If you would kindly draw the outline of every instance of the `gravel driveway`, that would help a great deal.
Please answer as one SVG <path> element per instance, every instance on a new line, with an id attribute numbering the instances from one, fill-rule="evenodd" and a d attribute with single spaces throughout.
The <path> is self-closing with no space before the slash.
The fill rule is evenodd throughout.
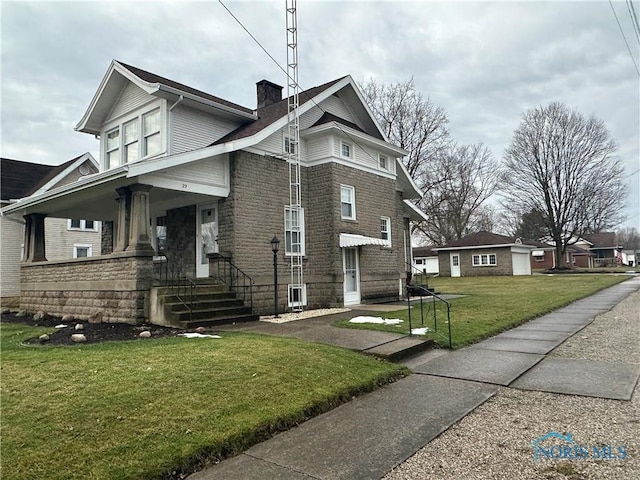
<path id="1" fill-rule="evenodd" d="M 385 476 L 384 480 L 451 479 L 621 479 L 636 480 L 640 478 L 640 396 L 637 386 L 630 402 L 502 388 L 495 396 L 479 407 Z M 640 364 L 640 292 L 635 292 L 608 312 L 597 317 L 595 321 L 554 350 L 550 356 L 635 364 Z M 550 432 L 570 433 L 579 445 L 594 446 L 626 446 L 626 459 L 613 459 L 533 460 L 533 440 Z"/>

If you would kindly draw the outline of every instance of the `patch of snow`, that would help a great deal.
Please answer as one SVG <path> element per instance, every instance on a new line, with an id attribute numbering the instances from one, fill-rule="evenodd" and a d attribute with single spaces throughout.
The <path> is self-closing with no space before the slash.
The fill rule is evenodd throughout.
<path id="1" fill-rule="evenodd" d="M 395 325 L 399 324 L 404 321 L 400 319 L 385 319 L 380 317 L 364 316 L 359 316 L 353 318 L 348 321 L 351 323 L 367 323 L 378 324 L 391 325 Z"/>
<path id="2" fill-rule="evenodd" d="M 427 332 L 431 330 L 427 327 L 422 327 L 424 328 L 416 328 L 411 330 L 412 334 L 419 335 L 426 335 Z"/>
<path id="3" fill-rule="evenodd" d="M 222 338 L 222 337 L 218 335 L 200 334 L 202 333 L 193 332 L 189 332 L 191 333 L 178 334 L 178 336 L 181 336 L 187 338 L 214 338 L 218 339 Z"/>

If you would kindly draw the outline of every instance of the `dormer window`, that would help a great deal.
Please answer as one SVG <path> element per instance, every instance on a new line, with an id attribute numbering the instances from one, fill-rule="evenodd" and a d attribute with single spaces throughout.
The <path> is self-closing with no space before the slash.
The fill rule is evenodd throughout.
<path id="1" fill-rule="evenodd" d="M 388 157 L 384 155 L 379 155 L 379 168 L 384 170 L 388 170 L 389 169 L 388 164 Z"/>
<path id="2" fill-rule="evenodd" d="M 351 143 L 341 142 L 341 156 L 345 158 L 352 158 L 352 147 Z"/>

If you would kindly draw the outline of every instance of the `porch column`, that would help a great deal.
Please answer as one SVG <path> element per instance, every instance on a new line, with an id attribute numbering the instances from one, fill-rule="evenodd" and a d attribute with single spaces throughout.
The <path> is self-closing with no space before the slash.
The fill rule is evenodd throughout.
<path id="1" fill-rule="evenodd" d="M 119 196 L 119 198 L 115 200 L 119 203 L 118 211 L 117 230 L 117 235 L 113 249 L 114 252 L 124 251 L 128 247 L 129 243 L 131 200 L 131 190 L 127 187 L 122 187 L 115 190 Z"/>
<path id="2" fill-rule="evenodd" d="M 150 239 L 149 232 L 149 193 L 152 187 L 152 185 L 136 184 L 130 186 L 131 196 L 131 212 L 130 216 L 129 245 L 126 249 L 128 251 L 144 251 L 152 253 L 154 252 Z"/>
<path id="3" fill-rule="evenodd" d="M 45 225 L 44 223 L 46 215 L 37 213 L 33 213 L 24 216 L 25 222 L 25 261 L 30 262 L 47 261 L 45 254 Z"/>

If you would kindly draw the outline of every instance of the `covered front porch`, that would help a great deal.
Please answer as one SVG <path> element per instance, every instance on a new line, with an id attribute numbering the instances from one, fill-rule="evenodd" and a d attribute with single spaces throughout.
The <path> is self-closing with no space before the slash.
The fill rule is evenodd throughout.
<path id="1" fill-rule="evenodd" d="M 192 183 L 189 179 L 175 180 L 169 171 L 133 176 L 127 166 L 112 171 L 99 173 L 38 197 L 31 197 L 15 204 L 7 214 L 24 216 L 25 222 L 24 257 L 21 266 L 21 308 L 31 311 L 43 310 L 54 315 L 71 314 L 80 319 L 99 317 L 101 321 L 134 323 L 153 322 L 153 309 L 150 304 L 150 290 L 159 283 L 158 273 L 171 261 L 173 270 L 180 269 L 181 274 L 193 278 L 209 276 L 209 254 L 217 252 L 219 201 L 229 195 L 227 158 L 213 158 L 208 161 L 222 170 L 221 184 Z M 52 262 L 47 260 L 45 246 L 46 231 L 44 219 L 48 217 L 79 219 L 89 219 L 102 222 L 102 241 L 100 255 Z"/>

